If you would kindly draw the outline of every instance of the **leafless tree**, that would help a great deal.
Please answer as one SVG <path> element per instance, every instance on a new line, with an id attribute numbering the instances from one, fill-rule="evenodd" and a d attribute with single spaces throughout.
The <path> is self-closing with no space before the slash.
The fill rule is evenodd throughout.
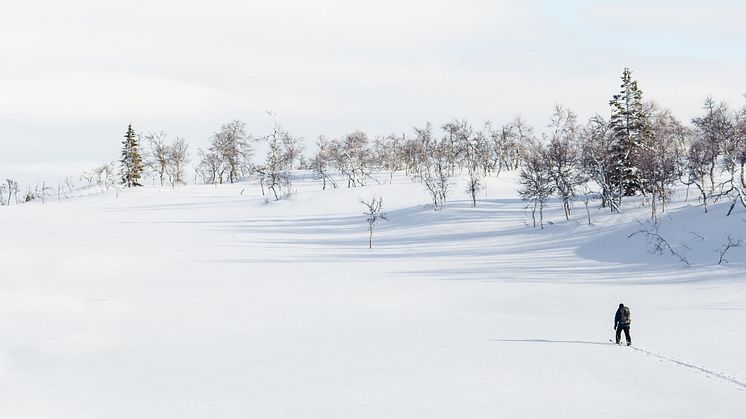
<path id="1" fill-rule="evenodd" d="M 227 167 L 216 150 L 210 148 L 206 151 L 199 149 L 198 154 L 200 161 L 195 170 L 195 176 L 199 176 L 204 183 L 213 184 L 222 184 L 224 180 Z"/>
<path id="2" fill-rule="evenodd" d="M 399 136 L 394 133 L 384 138 L 378 138 L 374 141 L 373 152 L 373 158 L 380 170 L 389 171 L 389 183 L 393 183 L 393 176 L 395 172 L 403 169 L 402 148 L 406 139 L 404 135 Z"/>
<path id="3" fill-rule="evenodd" d="M 713 161 L 716 161 L 717 157 L 713 157 L 713 153 L 717 152 L 707 140 L 700 137 L 696 139 L 689 149 L 686 160 L 684 184 L 688 186 L 694 185 L 700 192 L 700 198 L 706 214 L 708 211 L 708 201 L 714 188 L 714 181 L 708 185 L 708 177 L 713 171 Z"/>
<path id="4" fill-rule="evenodd" d="M 512 170 L 518 169 L 520 165 L 536 142 L 533 130 L 523 118 L 519 115 L 514 118 L 510 123 L 504 125 L 498 129 L 494 128 L 490 122 L 486 123 L 487 136 L 491 140 L 490 153 L 492 162 L 490 166 L 492 171 L 499 175 L 503 169 Z"/>
<path id="5" fill-rule="evenodd" d="M 738 114 L 736 124 L 736 135 L 738 139 L 734 148 L 733 153 L 734 153 L 736 162 L 740 169 L 740 183 L 742 188 L 746 188 L 746 107 L 743 107 L 741 111 Z"/>
<path id="6" fill-rule="evenodd" d="M 173 143 L 168 146 L 167 151 L 168 151 L 167 158 L 166 172 L 168 176 L 171 186 L 174 187 L 178 184 L 185 184 L 184 173 L 184 167 L 189 161 L 188 143 L 182 138 L 178 137 Z"/>
<path id="7" fill-rule="evenodd" d="M 17 181 L 10 179 L 6 179 L 7 188 L 6 191 L 8 195 L 7 203 L 9 206 L 13 197 L 15 202 L 18 205 L 18 200 L 19 184 Z"/>
<path id="8" fill-rule="evenodd" d="M 661 110 L 652 105 L 648 113 L 651 117 L 651 125 L 649 135 L 643 139 L 638 151 L 636 158 L 639 170 L 639 176 L 642 181 L 642 190 L 650 198 L 651 206 L 651 219 L 657 223 L 658 211 L 658 201 L 661 205 L 661 211 L 665 213 L 665 205 L 671 189 L 675 182 L 681 178 L 683 161 L 681 144 L 683 144 L 688 134 L 688 130 L 667 110 Z"/>
<path id="9" fill-rule="evenodd" d="M 421 171 L 421 167 L 426 161 L 426 145 L 418 135 L 414 137 L 406 138 L 403 143 L 400 150 L 401 157 L 404 167 L 406 175 L 412 175 L 416 176 Z"/>
<path id="10" fill-rule="evenodd" d="M 716 183 L 715 179 L 718 160 L 732 128 L 732 123 L 727 105 L 723 103 L 717 104 L 712 97 L 707 97 L 704 104 L 705 115 L 693 119 L 693 124 L 697 128 L 695 132 L 700 161 L 698 163 L 702 165 L 702 169 L 706 170 L 705 174 L 709 182 L 707 194 L 712 195 L 715 193 Z"/>
<path id="11" fill-rule="evenodd" d="M 463 142 L 462 148 L 463 162 L 467 170 L 467 182 L 466 191 L 472 199 L 472 207 L 476 207 L 476 202 L 477 194 L 484 188 L 483 179 L 485 169 L 485 164 L 489 163 L 482 158 L 490 152 L 486 149 L 487 143 L 485 136 L 483 132 L 472 132 L 470 127 L 466 124 L 464 132 L 460 135 Z"/>
<path id="12" fill-rule="evenodd" d="M 616 198 L 617 191 L 611 179 L 614 168 L 614 156 L 611 149 L 613 142 L 608 121 L 598 114 L 590 119 L 586 126 L 581 127 L 580 134 L 582 145 L 582 163 L 584 168 L 584 172 L 597 184 L 600 189 L 599 193 L 602 207 L 607 207 L 613 212 L 619 212 L 619 207 Z"/>
<path id="13" fill-rule="evenodd" d="M 691 266 L 691 264 L 687 257 L 680 251 L 678 249 L 674 249 L 670 244 L 659 232 L 659 224 L 645 225 L 637 221 L 641 225 L 641 229 L 627 236 L 628 239 L 639 234 L 644 234 L 646 238 L 646 244 L 649 253 L 659 255 L 666 253 L 676 257 L 686 266 Z"/>
<path id="14" fill-rule="evenodd" d="M 45 198 L 50 195 L 53 191 L 51 187 L 47 186 L 46 182 L 42 182 L 41 185 L 37 185 L 36 187 L 36 191 L 35 193 L 37 197 L 41 198 L 42 204 L 45 204 Z"/>
<path id="15" fill-rule="evenodd" d="M 334 157 L 333 155 L 334 151 L 332 143 L 323 136 L 318 139 L 317 144 L 318 149 L 311 159 L 310 166 L 314 173 L 321 177 L 322 181 L 322 190 L 325 190 L 327 186 L 327 181 L 335 190 L 338 186 L 333 177 L 333 170 L 332 166 Z"/>
<path id="16" fill-rule="evenodd" d="M 68 200 L 71 196 L 67 195 L 72 193 L 73 186 L 71 177 L 65 177 L 64 181 L 59 182 L 57 186 L 57 192 L 58 202 L 62 202 L 62 199 Z"/>
<path id="17" fill-rule="evenodd" d="M 718 253 L 719 251 L 719 258 L 718 265 L 722 264 L 723 262 L 728 263 L 728 261 L 725 257 L 727 253 L 731 248 L 740 247 L 743 245 L 743 240 L 739 239 L 734 239 L 732 235 L 728 233 L 727 238 L 727 242 L 719 248 Z"/>
<path id="18" fill-rule="evenodd" d="M 114 180 L 115 172 L 114 163 L 110 163 L 108 164 L 104 164 L 95 169 L 97 183 L 104 191 L 108 191 L 111 187 L 115 185 L 115 178 Z"/>
<path id="19" fill-rule="evenodd" d="M 451 165 L 450 158 L 451 154 L 450 143 L 446 138 L 440 141 L 436 140 L 432 134 L 432 125 L 428 122 L 423 129 L 415 128 L 416 136 L 416 140 L 421 144 L 423 156 L 417 157 L 423 159 L 418 163 L 415 178 L 425 186 L 431 197 L 434 210 L 437 211 L 443 209 L 446 201 L 451 184 L 450 179 L 450 173 Z"/>
<path id="20" fill-rule="evenodd" d="M 260 140 L 268 143 L 269 149 L 264 164 L 255 168 L 260 177 L 260 182 L 263 192 L 265 184 L 272 193 L 276 201 L 291 194 L 292 190 L 292 184 L 291 171 L 302 150 L 302 139 L 292 136 L 278 124 L 275 124 L 272 133 Z"/>
<path id="21" fill-rule="evenodd" d="M 594 196 L 594 195 L 589 188 L 587 182 L 584 186 L 583 194 L 582 194 L 584 206 L 586 210 L 588 225 L 592 225 L 590 209 L 590 203 L 592 198 L 593 200 Z"/>
<path id="22" fill-rule="evenodd" d="M 148 145 L 148 149 L 145 155 L 145 165 L 154 175 L 159 180 L 160 186 L 164 186 L 166 179 L 169 164 L 170 154 L 169 146 L 166 141 L 168 135 L 162 131 L 157 133 L 151 132 L 141 135 L 146 141 Z"/>
<path id="23" fill-rule="evenodd" d="M 529 153 L 522 166 L 519 181 L 521 186 L 518 192 L 521 197 L 524 201 L 528 202 L 531 207 L 531 213 L 533 221 L 533 226 L 536 227 L 537 223 L 536 215 L 537 209 L 539 214 L 539 225 L 543 230 L 543 210 L 548 200 L 555 191 L 555 185 L 550 175 L 548 166 L 544 158 L 545 152 L 540 145 L 536 145 L 533 151 Z"/>
<path id="24" fill-rule="evenodd" d="M 466 151 L 466 147 L 473 133 L 473 129 L 467 120 L 459 120 L 457 119 L 445 124 L 441 127 L 445 134 L 440 143 L 449 165 L 449 171 L 450 175 L 454 175 L 457 166 L 462 160 Z"/>
<path id="25" fill-rule="evenodd" d="M 543 151 L 547 172 L 554 183 L 554 188 L 563 205 L 565 217 L 568 221 L 572 208 L 572 203 L 575 198 L 577 189 L 586 182 L 587 178 L 582 171 L 581 156 L 581 151 L 577 142 L 577 133 L 578 129 L 575 114 L 570 110 L 556 104 L 550 126 L 552 131 L 549 143 Z"/>
<path id="26" fill-rule="evenodd" d="M 365 208 L 363 215 L 367 216 L 366 220 L 368 224 L 369 234 L 369 249 L 372 249 L 372 239 L 375 226 L 380 220 L 388 221 L 387 215 L 383 212 L 382 199 L 374 196 L 370 201 L 362 200 L 360 202 Z"/>
<path id="27" fill-rule="evenodd" d="M 232 184 L 249 173 L 251 158 L 253 151 L 250 143 L 251 138 L 246 131 L 246 124 L 238 119 L 222 125 L 221 129 L 211 137 L 211 143 L 206 152 L 199 151 L 201 159 L 199 167 L 204 178 L 210 179 L 210 183 L 223 183 L 224 179 Z"/>
<path id="28" fill-rule="evenodd" d="M 357 130 L 348 134 L 340 141 L 335 141 L 333 148 L 335 160 L 335 165 L 340 172 L 347 177 L 347 187 L 365 186 L 367 179 L 371 178 L 370 171 L 373 157 L 368 136 L 364 132 Z"/>
<path id="29" fill-rule="evenodd" d="M 112 163 L 107 163 L 85 172 L 80 176 L 80 180 L 85 181 L 89 190 L 94 190 L 97 188 L 99 192 L 104 192 L 109 190 L 116 182 L 115 163 L 111 162 Z"/>

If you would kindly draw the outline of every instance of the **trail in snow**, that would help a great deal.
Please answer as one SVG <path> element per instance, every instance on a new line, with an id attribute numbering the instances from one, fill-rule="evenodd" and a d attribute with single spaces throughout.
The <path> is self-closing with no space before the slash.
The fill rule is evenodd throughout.
<path id="1" fill-rule="evenodd" d="M 630 348 L 634 350 L 659 359 L 660 360 L 670 362 L 677 365 L 695 370 L 707 376 L 725 381 L 735 385 L 740 390 L 746 390 L 746 383 L 723 373 L 707 369 L 706 368 L 691 364 L 658 354 L 639 347 L 631 346 Z"/>
<path id="2" fill-rule="evenodd" d="M 649 351 L 640 347 L 630 346 L 628 347 L 643 354 L 657 358 L 660 360 L 669 362 L 677 365 L 695 370 L 709 377 L 715 378 L 735 385 L 740 390 L 746 390 L 746 383 L 724 373 L 711 370 L 695 365 Z M 503 342 L 545 343 L 573 344 L 594 345 L 617 345 L 612 342 L 580 341 L 582 340 L 559 340 L 537 339 L 491 339 L 492 341 Z"/>

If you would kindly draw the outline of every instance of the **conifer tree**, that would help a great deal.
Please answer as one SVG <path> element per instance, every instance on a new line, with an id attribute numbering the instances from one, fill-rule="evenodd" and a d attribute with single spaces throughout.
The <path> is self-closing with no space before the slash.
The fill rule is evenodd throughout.
<path id="1" fill-rule="evenodd" d="M 642 98 L 642 92 L 639 88 L 636 80 L 631 79 L 632 71 L 626 67 L 623 72 L 620 92 L 614 96 L 610 102 L 611 110 L 610 128 L 612 139 L 611 150 L 614 164 L 612 168 L 610 182 L 615 190 L 620 204 L 622 196 L 632 195 L 642 190 L 644 181 L 641 177 L 636 159 L 649 133 L 649 119 Z"/>
<path id="2" fill-rule="evenodd" d="M 122 183 L 125 187 L 142 186 L 140 182 L 143 170 L 143 163 L 137 138 L 131 124 L 130 124 L 124 137 L 122 153 L 120 174 Z"/>

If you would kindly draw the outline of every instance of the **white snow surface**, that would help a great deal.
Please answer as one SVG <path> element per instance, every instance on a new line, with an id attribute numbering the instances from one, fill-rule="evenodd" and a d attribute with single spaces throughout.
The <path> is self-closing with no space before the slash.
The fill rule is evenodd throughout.
<path id="1" fill-rule="evenodd" d="M 75 198 L 64 202 L 34 203 L 0 209 L 0 418 L 154 418 L 734 418 L 746 416 L 746 247 L 733 248 L 720 266 L 717 251 L 728 233 L 746 240 L 746 214 L 741 208 L 726 218 L 727 204 L 715 204 L 708 215 L 680 191 L 661 219 L 660 233 L 693 265 L 687 268 L 676 256 L 649 254 L 643 235 L 630 236 L 649 218 L 649 207 L 629 199 L 622 214 L 610 214 L 592 201 L 592 226 L 580 202 L 567 222 L 555 202 L 549 206 L 546 230 L 531 227 L 512 174 L 490 179 L 475 209 L 457 185 L 444 211 L 432 211 L 424 188 L 401 175 L 367 187 L 321 191 L 321 184 L 300 172 L 291 199 L 265 204 L 256 185 L 185 186 L 174 190 L 148 187 Z M 381 195 L 390 222 L 382 222 L 375 231 L 373 251 L 367 248 L 367 226 L 359 200 Z M 632 348 L 611 344 L 614 312 L 621 301 L 632 308 Z"/>

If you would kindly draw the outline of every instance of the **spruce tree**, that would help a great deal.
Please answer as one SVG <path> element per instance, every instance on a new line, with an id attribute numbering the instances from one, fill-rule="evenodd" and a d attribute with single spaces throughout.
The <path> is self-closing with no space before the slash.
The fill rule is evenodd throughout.
<path id="1" fill-rule="evenodd" d="M 636 80 L 632 80 L 632 73 L 629 68 L 624 68 L 620 92 L 614 96 L 610 102 L 611 110 L 610 126 L 612 139 L 611 149 L 613 165 L 610 182 L 614 188 L 620 203 L 622 196 L 630 196 L 642 190 L 644 185 L 644 179 L 640 179 L 640 172 L 636 161 L 642 147 L 649 133 L 649 119 L 642 98 L 642 92 L 639 88 Z"/>
<path id="2" fill-rule="evenodd" d="M 137 138 L 131 124 L 130 124 L 124 137 L 122 153 L 120 174 L 122 183 L 125 187 L 142 186 L 140 180 L 143 170 L 143 164 Z"/>

